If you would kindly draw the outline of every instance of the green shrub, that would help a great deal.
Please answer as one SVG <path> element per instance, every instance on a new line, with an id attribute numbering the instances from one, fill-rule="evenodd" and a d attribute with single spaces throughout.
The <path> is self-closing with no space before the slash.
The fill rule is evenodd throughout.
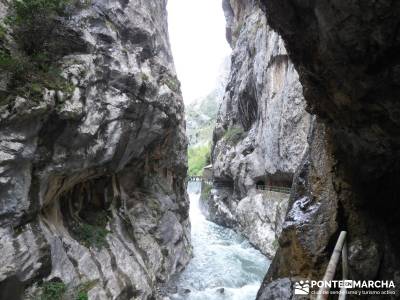
<path id="1" fill-rule="evenodd" d="M 279 245 L 278 239 L 275 239 L 272 244 L 272 246 L 275 250 L 276 249 L 280 246 Z"/>
<path id="2" fill-rule="evenodd" d="M 175 92 L 179 92 L 180 88 L 180 84 L 179 80 L 175 77 L 169 76 L 170 75 L 165 75 L 165 77 L 161 80 L 161 84 L 166 84 L 169 88 L 170 90 Z"/>
<path id="3" fill-rule="evenodd" d="M 0 24 L 0 39 L 3 39 L 5 37 L 6 33 L 6 27 L 5 29 L 4 25 Z"/>
<path id="4" fill-rule="evenodd" d="M 208 184 L 203 184 L 202 187 L 201 193 L 202 199 L 206 200 L 206 198 L 207 200 L 210 194 L 212 189 L 212 185 Z"/>
<path id="5" fill-rule="evenodd" d="M 5 98 L 12 99 L 17 95 L 34 100 L 41 100 L 44 88 L 55 90 L 61 90 L 65 92 L 71 92 L 71 85 L 61 76 L 61 72 L 55 62 L 56 58 L 49 52 L 48 47 L 53 42 L 51 34 L 55 27 L 57 22 L 56 17 L 64 13 L 68 0 L 14 0 L 11 5 L 10 12 L 6 20 L 7 25 L 12 28 L 14 37 L 19 47 L 19 51 L 12 54 L 4 50 L 0 50 L 0 71 L 5 71 L 10 73 L 10 77 L 8 89 L 9 93 Z M 0 35 L 5 32 L 4 28 L 0 26 Z"/>
<path id="6" fill-rule="evenodd" d="M 106 237 L 109 232 L 107 229 L 101 226 L 84 223 L 80 223 L 74 225 L 72 229 L 73 233 L 77 239 L 82 244 L 87 247 L 94 247 L 100 249 L 106 245 L 107 246 Z"/>
<path id="7" fill-rule="evenodd" d="M 11 55 L 3 50 L 0 50 L 0 68 L 1 70 L 13 72 L 18 66 L 17 62 L 18 63 L 15 59 L 11 57 Z"/>
<path id="8" fill-rule="evenodd" d="M 63 14 L 68 3 L 68 0 L 13 0 L 11 7 L 11 12 L 7 19 L 7 23 L 13 28 L 15 35 L 15 39 L 22 49 L 25 52 L 29 55 L 33 55 L 37 53 L 41 53 L 46 44 L 50 41 L 48 40 L 56 24 L 56 17 Z"/>
<path id="9" fill-rule="evenodd" d="M 79 285 L 77 289 L 77 293 L 75 299 L 76 300 L 88 300 L 88 292 L 93 288 L 97 281 L 95 280 L 93 281 L 91 281 L 85 282 Z"/>
<path id="10" fill-rule="evenodd" d="M 109 232 L 106 227 L 108 221 L 107 212 L 104 210 L 98 210 L 92 207 L 88 207 L 86 210 L 81 213 L 84 221 L 79 223 L 75 221 L 72 225 L 72 230 L 73 234 L 81 243 L 87 247 L 94 247 L 100 249 L 107 245 L 106 237 Z"/>
<path id="11" fill-rule="evenodd" d="M 203 171 L 203 168 L 210 163 L 211 147 L 210 143 L 206 145 L 193 147 L 189 147 L 188 152 L 189 176 L 201 176 Z"/>
<path id="12" fill-rule="evenodd" d="M 242 127 L 236 126 L 229 128 L 225 133 L 223 137 L 226 142 L 231 145 L 235 146 L 238 142 L 244 138 L 244 133 L 245 133 Z"/>
<path id="13" fill-rule="evenodd" d="M 38 294 L 33 298 L 39 300 L 62 300 L 66 299 L 81 300 L 88 300 L 88 292 L 94 287 L 98 280 L 93 280 L 82 283 L 78 286 L 72 289 L 72 287 L 68 288 L 66 284 L 62 282 L 45 282 L 40 284 Z"/>
<path id="14" fill-rule="evenodd" d="M 53 65 L 50 65 L 45 67 L 31 60 L 21 57 L 12 57 L 4 52 L 0 52 L 0 70 L 10 72 L 12 75 L 8 88 L 10 94 L 14 96 L 18 95 L 33 100 L 39 100 L 42 98 L 43 90 L 46 88 L 52 90 L 60 90 L 66 93 L 72 93 L 73 89 L 72 85 L 60 75 L 61 71 Z"/>
<path id="15" fill-rule="evenodd" d="M 160 212 L 161 206 L 160 208 L 160 204 L 157 199 L 150 197 L 147 200 L 147 205 L 151 210 L 152 212 L 156 213 Z"/>
<path id="16" fill-rule="evenodd" d="M 66 285 L 62 282 L 44 282 L 41 287 L 41 291 L 40 300 L 61 300 L 67 289 Z"/>
<path id="17" fill-rule="evenodd" d="M 80 293 L 79 291 L 76 299 L 77 300 L 88 300 L 88 296 L 87 292 L 80 291 Z"/>

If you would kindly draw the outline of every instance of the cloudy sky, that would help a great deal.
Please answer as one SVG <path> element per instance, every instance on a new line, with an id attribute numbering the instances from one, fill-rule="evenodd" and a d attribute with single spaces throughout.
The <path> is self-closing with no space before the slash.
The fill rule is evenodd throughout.
<path id="1" fill-rule="evenodd" d="M 179 79 L 182 84 L 182 90 L 185 103 L 189 103 L 194 100 L 207 94 L 212 90 L 215 85 L 217 75 L 224 58 L 230 54 L 231 50 L 225 39 L 225 20 L 222 8 L 222 0 L 168 0 L 169 30 L 173 55 Z"/>

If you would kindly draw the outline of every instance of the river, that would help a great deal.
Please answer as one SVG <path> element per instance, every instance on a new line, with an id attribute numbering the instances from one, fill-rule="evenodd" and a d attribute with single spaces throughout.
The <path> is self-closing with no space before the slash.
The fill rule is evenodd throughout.
<path id="1" fill-rule="evenodd" d="M 267 258 L 249 244 L 243 237 L 232 230 L 218 225 L 212 222 L 206 220 L 199 207 L 200 189 L 200 182 L 190 182 L 188 186 L 188 192 L 190 200 L 190 216 L 192 227 L 192 240 L 194 256 L 185 270 L 179 277 L 177 281 L 178 292 L 170 297 L 171 299 L 178 300 L 228 300 L 254 300 L 270 262 Z"/>

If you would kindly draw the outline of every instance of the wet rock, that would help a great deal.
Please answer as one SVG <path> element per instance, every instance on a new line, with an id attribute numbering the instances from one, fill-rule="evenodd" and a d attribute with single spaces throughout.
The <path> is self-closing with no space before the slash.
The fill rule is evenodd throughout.
<path id="1" fill-rule="evenodd" d="M 288 204 L 288 195 L 271 191 L 260 193 L 246 197 L 239 201 L 236 211 L 236 217 L 238 221 L 240 230 L 248 239 L 254 245 L 270 258 L 273 257 L 278 246 L 278 238 L 281 232 Z"/>
<path id="2" fill-rule="evenodd" d="M 271 299 L 281 299 L 283 300 L 296 299 L 292 290 L 293 285 L 294 283 L 288 278 L 282 278 L 275 281 L 269 287 L 264 290 L 262 294 L 258 296 L 258 299 L 262 300 Z"/>
<path id="3" fill-rule="evenodd" d="M 334 160 L 328 154 L 324 147 L 330 142 L 325 132 L 325 127 L 321 124 L 316 124 L 310 136 L 313 142 L 299 169 L 296 174 L 289 205 L 279 242 L 279 248 L 266 276 L 270 280 L 277 278 L 288 277 L 288 274 L 305 278 L 322 278 L 325 271 L 327 252 L 326 245 L 337 237 L 338 223 L 337 201 L 335 189 L 333 184 L 329 166 L 334 165 Z M 285 262 L 286 257 L 293 257 L 289 264 Z M 312 186 L 312 190 L 306 189 Z M 263 290 L 263 286 L 259 293 Z"/>

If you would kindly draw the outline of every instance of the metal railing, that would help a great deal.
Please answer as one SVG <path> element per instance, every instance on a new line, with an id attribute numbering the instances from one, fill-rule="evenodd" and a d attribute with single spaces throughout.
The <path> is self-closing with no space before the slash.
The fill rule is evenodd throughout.
<path id="1" fill-rule="evenodd" d="M 197 182 L 199 181 L 204 182 L 208 184 L 212 184 L 217 188 L 232 188 L 234 187 L 230 184 L 222 182 L 213 182 L 212 180 L 206 179 L 202 176 L 188 176 L 186 181 L 193 181 Z M 281 193 L 290 194 L 291 188 L 289 187 L 284 187 L 268 185 L 257 185 L 256 188 L 257 190 L 266 191 L 271 191 Z"/>
<path id="2" fill-rule="evenodd" d="M 277 192 L 281 193 L 290 194 L 290 192 L 291 188 L 287 187 L 283 187 L 268 185 L 257 185 L 256 188 L 257 190 L 266 191 L 270 191 Z"/>
<path id="3" fill-rule="evenodd" d="M 342 279 L 344 280 L 348 279 L 348 263 L 347 244 L 346 239 L 347 231 L 341 231 L 338 239 L 329 262 L 325 273 L 323 278 L 323 282 L 325 283 L 334 279 L 335 274 L 337 265 L 341 256 L 342 259 Z M 329 291 L 330 289 L 328 285 L 324 284 L 319 290 L 318 293 L 317 300 L 324 300 L 328 299 L 329 295 Z M 346 300 L 346 288 L 342 287 L 339 296 L 339 300 Z"/>
<path id="4" fill-rule="evenodd" d="M 190 181 L 198 182 L 202 182 L 206 184 L 211 185 L 213 184 L 213 181 L 208 179 L 206 179 L 202 176 L 188 176 L 187 179 L 188 183 Z"/>
<path id="5" fill-rule="evenodd" d="M 202 181 L 203 179 L 203 177 L 201 176 L 188 176 L 187 179 L 189 181 Z"/>

